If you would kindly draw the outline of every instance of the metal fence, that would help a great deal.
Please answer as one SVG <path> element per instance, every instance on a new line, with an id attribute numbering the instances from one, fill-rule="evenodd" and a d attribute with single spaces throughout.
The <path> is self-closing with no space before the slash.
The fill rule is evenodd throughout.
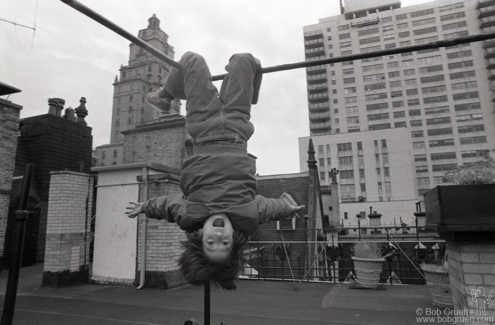
<path id="1" fill-rule="evenodd" d="M 289 232 L 280 230 L 281 241 L 273 241 L 252 240 L 247 244 L 245 252 L 245 277 L 252 279 L 267 279 L 293 281 L 299 283 L 303 281 L 343 282 L 352 281 L 355 275 L 353 263 L 351 258 L 354 244 L 358 239 L 380 243 L 385 260 L 380 282 L 394 284 L 425 284 L 425 279 L 420 269 L 420 264 L 424 262 L 431 263 L 441 263 L 445 252 L 445 242 L 437 237 L 435 233 L 427 232 L 423 227 L 381 227 L 377 228 L 363 227 L 356 228 L 348 227 L 337 232 L 326 229 L 314 229 L 318 235 L 318 241 L 292 241 L 283 239 L 291 236 Z"/>

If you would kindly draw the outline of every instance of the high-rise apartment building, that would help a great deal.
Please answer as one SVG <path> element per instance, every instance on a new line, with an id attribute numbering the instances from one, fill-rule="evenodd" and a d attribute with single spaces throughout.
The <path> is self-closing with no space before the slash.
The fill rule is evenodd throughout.
<path id="1" fill-rule="evenodd" d="M 382 139 L 374 132 L 390 129 L 385 140 L 392 139 L 408 145 L 412 151 L 410 155 L 416 199 L 421 201 L 423 193 L 434 187 L 446 183 L 445 172 L 460 165 L 471 163 L 491 155 L 495 147 L 494 99 L 495 79 L 495 40 L 440 48 L 318 66 L 307 68 L 308 102 L 311 138 L 322 146 L 353 142 L 352 147 L 371 139 Z M 318 24 L 304 27 L 306 61 L 388 49 L 468 36 L 495 30 L 495 0 L 460 1 L 442 0 L 401 8 L 400 2 L 377 0 L 346 0 L 341 15 L 320 19 Z M 332 160 L 332 165 L 319 165 L 322 185 L 330 184 L 329 169 L 347 170 L 339 175 L 340 191 L 351 197 L 360 198 L 362 189 L 376 188 L 380 182 L 385 194 L 384 180 L 362 183 L 359 176 L 361 168 L 356 160 L 351 166 L 342 166 L 339 161 Z M 385 201 L 404 196 L 400 189 L 392 185 L 388 195 L 382 195 Z M 405 156 L 388 148 L 387 159 L 394 160 L 394 155 Z M 319 161 L 326 162 L 329 157 L 324 151 Z M 300 143 L 300 151 L 304 153 L 308 143 Z M 350 169 L 354 176 L 352 180 L 342 178 L 351 175 Z M 354 140 L 346 141 L 347 135 Z M 358 148 L 351 147 L 356 153 Z"/>
<path id="2" fill-rule="evenodd" d="M 134 44 L 130 44 L 130 49 L 129 64 L 120 68 L 120 76 L 115 78 L 111 132 L 111 143 L 122 142 L 124 135 L 120 132 L 133 129 L 135 125 L 159 118 L 161 113 L 145 102 L 145 97 L 147 93 L 155 91 L 162 86 L 162 83 L 168 74 L 171 66 Z M 148 21 L 148 27 L 139 31 L 138 37 L 173 59 L 175 54 L 173 48 L 168 42 L 168 35 L 160 29 L 160 21 L 154 14 Z M 177 100 L 172 104 L 171 113 L 179 113 L 179 101 Z"/>

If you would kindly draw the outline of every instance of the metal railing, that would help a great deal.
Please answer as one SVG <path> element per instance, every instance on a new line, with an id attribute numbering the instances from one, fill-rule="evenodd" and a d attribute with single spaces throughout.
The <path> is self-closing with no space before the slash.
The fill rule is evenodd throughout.
<path id="1" fill-rule="evenodd" d="M 353 281 L 355 275 L 353 263 L 351 259 L 354 243 L 359 240 L 363 240 L 381 243 L 383 255 L 387 255 L 383 267 L 380 282 L 394 284 L 425 284 L 425 279 L 420 269 L 420 263 L 440 263 L 445 250 L 445 242 L 437 237 L 435 233 L 426 231 L 424 227 L 406 226 L 396 226 L 392 227 L 346 227 L 339 230 L 321 229 L 314 229 L 318 235 L 318 241 L 306 241 L 288 240 L 295 230 L 278 230 L 281 240 L 251 240 L 246 244 L 245 257 L 245 278 L 264 280 L 262 279 L 293 281 L 298 283 L 302 281 L 341 282 Z"/>

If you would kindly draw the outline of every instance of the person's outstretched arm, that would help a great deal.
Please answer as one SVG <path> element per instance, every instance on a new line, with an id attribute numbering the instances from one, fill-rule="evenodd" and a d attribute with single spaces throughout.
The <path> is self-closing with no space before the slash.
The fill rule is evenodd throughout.
<path id="1" fill-rule="evenodd" d="M 172 223 L 177 221 L 177 217 L 179 214 L 179 208 L 181 207 L 182 199 L 182 195 L 174 195 L 170 196 L 155 197 L 145 202 L 141 203 L 130 202 L 131 206 L 126 207 L 127 212 L 126 213 L 129 218 L 135 218 L 138 214 L 144 213 L 148 218 L 159 219 L 164 219 L 167 221 Z"/>
<path id="2" fill-rule="evenodd" d="M 262 196 L 257 195 L 255 199 L 258 203 L 258 207 L 260 218 L 260 223 L 265 223 L 269 221 L 278 221 L 286 218 L 292 216 L 297 216 L 297 212 L 304 208 L 304 205 L 298 206 L 293 206 L 286 202 L 285 200 L 281 199 L 266 198 Z"/>

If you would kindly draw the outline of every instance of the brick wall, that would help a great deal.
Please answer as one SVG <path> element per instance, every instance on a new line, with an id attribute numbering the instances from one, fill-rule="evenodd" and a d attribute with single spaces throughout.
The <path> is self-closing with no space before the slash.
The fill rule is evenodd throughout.
<path id="1" fill-rule="evenodd" d="M 182 159 L 186 156 L 185 141 L 188 136 L 185 130 L 185 117 L 178 115 L 168 115 L 157 121 L 154 121 L 147 124 L 139 125 L 134 129 L 123 132 L 124 136 L 124 164 L 143 162 L 154 162 L 177 168 L 181 167 Z"/>
<path id="2" fill-rule="evenodd" d="M 43 286 L 60 287 L 83 281 L 88 281 L 90 245 L 93 236 L 90 230 L 90 222 L 93 199 L 93 179 L 89 174 L 67 171 L 51 172 L 46 235 L 46 244 L 43 280 Z"/>
<path id="3" fill-rule="evenodd" d="M 447 241 L 447 254 L 454 305 L 456 310 L 467 310 L 471 316 L 482 316 L 495 317 L 495 303 L 491 300 L 495 298 L 495 242 L 465 242 Z M 486 315 L 482 313 L 485 311 Z"/>
<path id="4" fill-rule="evenodd" d="M 257 184 L 258 186 L 258 194 L 268 198 L 279 198 L 284 192 L 290 194 L 299 205 L 304 205 L 307 207 L 298 213 L 301 217 L 307 216 L 308 196 L 308 178 L 307 174 L 299 176 L 300 175 L 283 175 L 265 176 L 258 178 Z M 261 225 L 258 230 L 258 231 L 252 236 L 258 240 L 269 241 L 273 240 L 277 241 L 281 241 L 280 231 L 276 230 L 277 227 L 276 222 L 269 222 Z M 296 231 L 284 231 L 284 240 L 295 240 L 302 241 L 306 240 L 306 227 L 304 218 L 296 219 Z"/>
<path id="5" fill-rule="evenodd" d="M 18 138 L 19 120 L 20 111 L 22 107 L 0 98 L 0 185 L 0 256 L 3 255 L 5 236 L 8 218 L 9 205 L 12 187 L 12 179 L 14 172 L 16 147 Z"/>

